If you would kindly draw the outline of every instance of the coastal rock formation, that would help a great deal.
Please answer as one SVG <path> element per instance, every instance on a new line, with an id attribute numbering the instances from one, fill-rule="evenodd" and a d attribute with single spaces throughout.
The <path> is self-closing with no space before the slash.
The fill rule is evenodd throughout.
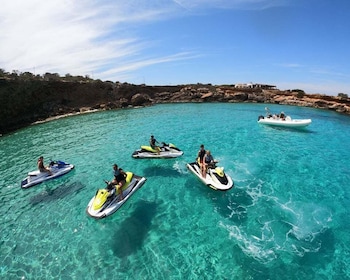
<path id="1" fill-rule="evenodd" d="M 147 105 L 151 103 L 151 99 L 148 94 L 147 94 L 138 93 L 131 97 L 131 98 L 130 102 L 132 106 L 142 106 Z"/>
<path id="2" fill-rule="evenodd" d="M 234 103 L 243 102 L 266 103 L 310 107 L 331 110 L 341 113 L 350 114 L 350 99 L 346 97 L 330 96 L 318 94 L 307 94 L 299 90 L 295 91 L 288 90 L 284 91 L 276 89 L 248 88 L 238 88 L 233 85 L 225 85 L 217 86 L 200 84 L 171 86 L 157 86 L 135 85 L 124 83 L 103 82 L 98 80 L 69 82 L 65 81 L 46 81 L 30 80 L 22 81 L 16 80 L 0 79 L 0 134 L 4 134 L 38 121 L 66 114 L 74 114 L 88 112 L 92 110 L 108 110 L 133 106 L 147 106 L 159 103 L 192 102 L 230 102 Z"/>

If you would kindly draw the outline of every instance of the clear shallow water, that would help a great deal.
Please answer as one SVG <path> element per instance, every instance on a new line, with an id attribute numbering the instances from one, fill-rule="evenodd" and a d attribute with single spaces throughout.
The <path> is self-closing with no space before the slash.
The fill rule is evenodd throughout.
<path id="1" fill-rule="evenodd" d="M 269 105 L 271 111 L 283 111 L 295 118 L 312 118 L 313 122 L 306 130 L 291 130 L 266 127 L 257 124 L 257 116 L 264 113 L 265 104 L 180 104 L 158 105 L 153 107 L 102 112 L 65 118 L 33 126 L 0 138 L 0 155 L 2 160 L 0 178 L 1 241 L 0 246 L 0 279 L 219 279 L 349 279 L 350 243 L 349 210 L 350 190 L 350 117 L 327 111 L 287 106 Z M 95 220 L 87 216 L 84 210 L 98 187 L 104 187 L 103 180 L 112 178 L 112 165 L 114 161 L 130 172 L 147 177 L 145 185 L 115 214 L 102 220 Z M 201 142 L 206 146 L 234 180 L 236 187 L 226 192 L 216 192 L 201 184 L 186 168 L 186 163 L 193 161 Z M 20 182 L 28 171 L 36 169 L 36 158 L 42 154 L 48 163 L 50 158 L 63 160 L 76 165 L 75 170 L 59 179 L 49 181 L 26 190 L 20 189 Z M 183 157 L 167 160 L 147 160 L 133 159 L 130 154 L 141 145 L 146 144 L 152 132 L 159 141 L 172 142 L 184 151 Z"/>

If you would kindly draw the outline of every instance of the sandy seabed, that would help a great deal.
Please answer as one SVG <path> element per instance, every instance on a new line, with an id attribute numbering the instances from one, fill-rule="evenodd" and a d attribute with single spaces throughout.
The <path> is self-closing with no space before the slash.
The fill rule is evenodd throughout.
<path id="1" fill-rule="evenodd" d="M 100 109 L 87 109 L 81 108 L 79 112 L 69 113 L 64 114 L 51 117 L 47 118 L 43 120 L 35 121 L 37 122 L 32 123 L 32 125 L 48 122 L 54 120 L 60 119 L 66 117 L 79 115 L 84 114 L 92 113 L 100 111 L 103 111 Z"/>

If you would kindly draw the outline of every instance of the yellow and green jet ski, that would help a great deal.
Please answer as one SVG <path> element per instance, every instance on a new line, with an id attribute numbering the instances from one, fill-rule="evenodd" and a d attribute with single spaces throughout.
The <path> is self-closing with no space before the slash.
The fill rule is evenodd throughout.
<path id="1" fill-rule="evenodd" d="M 162 141 L 162 146 L 159 146 L 158 149 L 154 149 L 150 146 L 141 146 L 141 148 L 133 152 L 132 157 L 135 158 L 175 158 L 183 155 L 183 151 L 182 151 L 173 144 L 171 143 L 167 144 L 163 142 Z"/>
<path id="2" fill-rule="evenodd" d="M 97 219 L 101 219 L 113 214 L 145 183 L 146 179 L 147 178 L 136 175 L 131 172 L 126 172 L 127 175 L 125 184 L 122 187 L 122 192 L 123 200 L 119 195 L 115 185 L 111 185 L 111 183 L 106 181 L 107 187 L 103 189 L 98 189 L 94 197 L 90 201 L 86 209 L 87 214 L 92 217 Z"/>

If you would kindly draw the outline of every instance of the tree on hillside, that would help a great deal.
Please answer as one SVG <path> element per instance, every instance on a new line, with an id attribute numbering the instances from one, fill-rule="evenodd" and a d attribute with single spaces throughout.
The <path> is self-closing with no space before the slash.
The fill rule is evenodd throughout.
<path id="1" fill-rule="evenodd" d="M 0 77 L 4 77 L 8 75 L 8 74 L 5 70 L 0 68 Z"/>
<path id="2" fill-rule="evenodd" d="M 338 97 L 347 99 L 348 97 L 348 95 L 344 93 L 338 93 Z"/>
<path id="3" fill-rule="evenodd" d="M 303 98 L 305 94 L 305 92 L 303 90 L 299 89 L 294 89 L 291 91 L 296 92 L 297 92 L 297 95 L 295 95 L 299 98 Z"/>
<path id="4" fill-rule="evenodd" d="M 23 80 L 30 80 L 34 79 L 35 76 L 30 72 L 25 72 L 20 74 L 20 79 Z"/>
<path id="5" fill-rule="evenodd" d="M 43 76 L 44 80 L 49 81 L 56 81 L 60 80 L 60 77 L 58 73 L 45 73 Z"/>

